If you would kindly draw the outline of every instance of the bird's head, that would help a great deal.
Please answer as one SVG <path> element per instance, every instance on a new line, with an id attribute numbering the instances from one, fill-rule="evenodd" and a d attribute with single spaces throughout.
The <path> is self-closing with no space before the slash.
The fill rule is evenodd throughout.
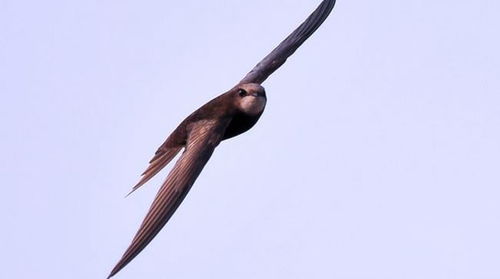
<path id="1" fill-rule="evenodd" d="M 260 114 L 264 110 L 266 103 L 266 95 L 265 90 L 260 84 L 252 83 L 248 83 L 246 84 L 242 84 L 236 87 L 233 91 L 234 96 L 236 100 L 236 105 L 240 111 L 246 114 L 251 115 L 256 115 Z"/>

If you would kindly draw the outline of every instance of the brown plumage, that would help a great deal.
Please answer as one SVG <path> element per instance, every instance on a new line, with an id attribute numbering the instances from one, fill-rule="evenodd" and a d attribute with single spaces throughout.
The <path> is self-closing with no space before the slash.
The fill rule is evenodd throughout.
<path id="1" fill-rule="evenodd" d="M 308 18 L 268 55 L 251 70 L 237 85 L 227 92 L 215 98 L 195 111 L 184 120 L 158 149 L 143 174 L 139 182 L 133 187 L 132 192 L 142 186 L 171 161 L 180 150 L 185 149 L 158 192 L 143 222 L 127 250 L 111 272 L 108 278 L 113 276 L 125 266 L 147 246 L 168 221 L 183 200 L 215 149 L 221 141 L 238 135 L 253 127 L 263 113 L 266 103 L 266 94 L 264 89 L 260 84 L 285 62 L 288 57 L 322 24 L 333 8 L 336 0 L 324 0 Z"/>

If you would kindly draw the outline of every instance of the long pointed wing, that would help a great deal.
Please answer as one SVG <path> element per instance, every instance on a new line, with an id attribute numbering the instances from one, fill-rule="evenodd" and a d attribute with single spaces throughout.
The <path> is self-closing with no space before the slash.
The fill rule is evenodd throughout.
<path id="1" fill-rule="evenodd" d="M 179 159 L 158 192 L 144 220 L 130 245 L 120 260 L 110 274 L 108 278 L 112 277 L 125 266 L 146 247 L 168 221 L 181 203 L 212 154 L 215 148 L 220 142 L 230 120 L 226 120 L 218 121 L 214 120 L 212 121 L 200 121 L 193 124 L 190 129 L 185 151 Z"/>
<path id="2" fill-rule="evenodd" d="M 282 65 L 284 64 L 288 57 L 292 55 L 302 44 L 305 41 L 310 37 L 329 15 L 335 4 L 336 0 L 324 0 L 308 18 L 283 41 L 269 54 L 261 61 L 241 80 L 239 84 L 250 83 L 256 83 L 260 84 L 266 80 L 270 75 Z"/>

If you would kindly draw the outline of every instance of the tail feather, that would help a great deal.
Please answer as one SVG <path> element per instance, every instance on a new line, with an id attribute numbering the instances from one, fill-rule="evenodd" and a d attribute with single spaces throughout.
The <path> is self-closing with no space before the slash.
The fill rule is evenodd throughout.
<path id="1" fill-rule="evenodd" d="M 163 152 L 155 154 L 154 158 L 150 162 L 150 164 L 146 170 L 142 173 L 142 177 L 140 180 L 127 195 L 128 196 L 143 185 L 148 181 L 166 166 L 177 154 L 183 147 L 176 147 L 174 148 L 169 148 L 166 150 L 162 150 Z"/>

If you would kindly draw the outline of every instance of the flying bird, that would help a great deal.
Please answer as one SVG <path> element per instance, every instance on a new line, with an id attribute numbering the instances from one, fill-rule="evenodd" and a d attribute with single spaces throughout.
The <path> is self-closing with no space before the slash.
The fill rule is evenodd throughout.
<path id="1" fill-rule="evenodd" d="M 238 135 L 253 127 L 262 114 L 266 105 L 266 93 L 261 84 L 291 56 L 306 39 L 310 37 L 329 15 L 335 4 L 335 0 L 324 0 L 309 17 L 261 61 L 239 82 L 230 90 L 213 99 L 195 111 L 179 124 L 166 140 L 157 150 L 139 182 L 133 187 L 132 192 L 142 186 L 164 167 L 184 148 L 184 151 L 169 174 L 159 190 L 145 218 L 127 250 L 111 272 L 108 278 L 112 277 L 124 267 L 144 249 L 165 225 L 183 200 L 215 149 L 221 141 Z"/>

